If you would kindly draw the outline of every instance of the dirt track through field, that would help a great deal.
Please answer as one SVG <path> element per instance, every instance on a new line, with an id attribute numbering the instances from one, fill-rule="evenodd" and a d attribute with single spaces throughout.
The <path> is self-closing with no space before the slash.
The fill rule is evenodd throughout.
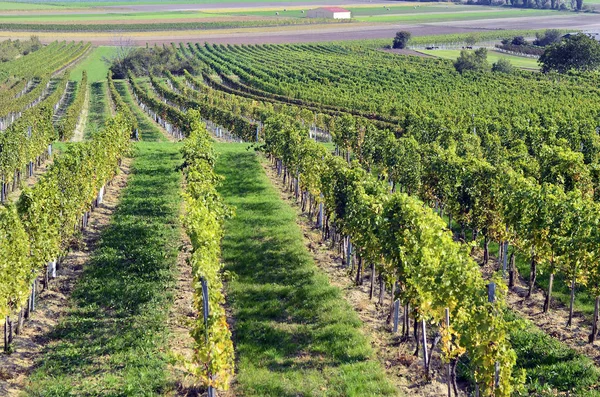
<path id="1" fill-rule="evenodd" d="M 142 32 L 128 33 L 120 32 L 90 33 L 0 32 L 0 39 L 27 39 L 34 33 L 44 42 L 63 40 L 89 41 L 96 45 L 113 45 L 121 38 L 131 39 L 136 45 L 155 44 L 165 44 L 183 42 L 192 42 L 222 44 L 251 44 L 270 43 L 275 44 L 288 43 L 392 38 L 398 30 L 408 30 L 415 36 L 476 32 L 481 31 L 511 29 L 538 29 L 557 28 L 579 30 L 600 30 L 600 16 L 589 14 L 584 15 L 575 14 L 566 16 L 540 16 L 474 20 L 470 21 L 441 22 L 422 24 L 366 24 L 360 23 L 327 25 L 295 26 L 264 28 L 250 28 L 192 31 Z"/>

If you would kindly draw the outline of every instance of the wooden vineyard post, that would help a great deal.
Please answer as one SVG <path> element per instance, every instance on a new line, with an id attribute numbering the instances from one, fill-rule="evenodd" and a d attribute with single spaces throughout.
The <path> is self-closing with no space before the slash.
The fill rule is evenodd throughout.
<path id="1" fill-rule="evenodd" d="M 424 369 L 425 367 L 427 377 L 430 375 L 427 373 L 428 363 L 428 357 L 427 344 L 426 325 L 424 317 L 422 320 L 422 341 L 423 349 Z"/>
<path id="2" fill-rule="evenodd" d="M 399 314 L 400 301 L 398 300 L 397 299 L 394 303 L 394 309 L 393 328 L 393 332 L 394 334 L 398 332 L 398 328 Z"/>
<path id="3" fill-rule="evenodd" d="M 502 255 L 503 267 L 503 276 L 506 276 L 508 266 L 508 242 L 504 242 L 503 245 Z"/>
<path id="4" fill-rule="evenodd" d="M 4 329 L 4 352 L 9 352 L 9 346 L 10 342 L 9 338 L 10 316 L 6 316 L 5 320 Z"/>
<path id="5" fill-rule="evenodd" d="M 452 389 L 452 384 L 451 367 L 450 360 L 447 365 L 447 383 L 448 397 L 451 397 Z M 450 323 L 449 308 L 445 308 L 445 324 L 448 330 L 449 330 L 450 326 Z"/>
<path id="6" fill-rule="evenodd" d="M 489 302 L 493 304 L 495 301 L 496 285 L 493 281 L 488 284 L 488 302 Z M 494 387 L 497 387 L 499 383 L 499 363 L 497 362 L 496 361 L 495 366 Z"/>
<path id="7" fill-rule="evenodd" d="M 496 286 L 494 282 L 490 282 L 488 285 L 488 302 L 493 303 L 495 300 L 495 296 Z"/>
<path id="8" fill-rule="evenodd" d="M 600 297 L 596 297 L 595 299 L 595 303 L 593 319 L 592 326 L 592 331 L 589 337 L 589 341 L 590 343 L 594 343 L 596 339 L 597 333 L 597 326 L 599 314 L 600 298 Z"/>
<path id="9" fill-rule="evenodd" d="M 208 301 L 209 297 L 208 292 L 208 286 L 207 281 L 203 278 L 201 278 L 201 284 L 203 300 L 203 316 L 205 327 L 205 340 L 208 345 L 208 328 L 209 306 Z M 208 387 L 208 397 L 215 397 L 215 392 L 213 387 L 210 384 Z M 208 376 L 209 380 L 212 380 L 212 376 L 209 371 Z"/>

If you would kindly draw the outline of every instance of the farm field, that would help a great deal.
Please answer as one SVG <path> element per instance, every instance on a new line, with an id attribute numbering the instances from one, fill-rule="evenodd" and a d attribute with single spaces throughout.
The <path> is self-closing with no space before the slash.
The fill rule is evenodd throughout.
<path id="1" fill-rule="evenodd" d="M 452 65 L 460 50 L 400 51 L 382 48 L 392 40 L 369 36 L 400 28 L 392 19 L 442 18 L 419 26 L 424 34 L 437 27 L 448 35 L 414 36 L 415 46 L 447 42 L 458 48 L 469 41 L 484 43 L 539 33 L 531 30 L 460 30 L 472 14 L 508 16 L 497 19 L 541 21 L 588 21 L 595 16 L 542 11 L 466 8 L 438 13 L 439 5 L 391 5 L 389 10 L 364 3 L 364 17 L 379 21 L 320 26 L 302 34 L 302 26 L 214 29 L 189 41 L 194 31 L 96 33 L 96 38 L 126 45 L 93 47 L 82 33 L 52 32 L 6 44 L 8 59 L 0 64 L 0 346 L 0 396 L 212 395 L 229 396 L 451 396 L 511 397 L 520 395 L 600 397 L 600 346 L 597 314 L 600 310 L 600 137 L 600 76 L 596 71 L 541 74 L 536 60 L 488 51 L 488 64 L 507 58 L 517 69 L 461 69 Z M 363 41 L 285 43 L 288 37 L 320 39 L 326 34 L 340 35 L 354 25 L 362 27 Z M 236 8 L 211 10 L 230 19 L 246 12 L 260 13 L 293 3 L 273 3 L 260 9 L 239 1 Z M 102 16 L 93 11 L 71 15 L 92 27 Z M 143 22 L 160 11 L 131 12 Z M 259 43 L 225 45 L 239 36 Z M 166 19 L 179 20 L 180 12 L 165 11 Z M 53 15 L 39 15 L 38 23 L 52 23 Z M 159 45 L 148 45 L 148 38 L 163 36 Z M 127 22 L 127 10 L 113 15 Z M 61 13 L 57 26 L 71 16 Z M 249 18 L 278 18 L 255 14 Z"/>
<path id="2" fill-rule="evenodd" d="M 490 63 L 494 63 L 503 58 L 508 60 L 516 67 L 524 69 L 537 70 L 539 69 L 539 65 L 537 59 L 525 57 L 516 56 L 490 50 L 487 58 Z M 418 50 L 418 52 L 429 55 L 445 59 L 455 60 L 459 57 L 461 50 Z"/>

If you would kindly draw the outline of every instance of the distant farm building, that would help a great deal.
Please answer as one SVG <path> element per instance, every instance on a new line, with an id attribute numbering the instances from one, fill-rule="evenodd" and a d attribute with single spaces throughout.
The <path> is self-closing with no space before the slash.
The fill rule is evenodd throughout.
<path id="1" fill-rule="evenodd" d="M 319 18 L 340 19 L 351 19 L 351 13 L 349 10 L 339 7 L 321 7 L 311 10 L 307 11 L 307 18 Z"/>

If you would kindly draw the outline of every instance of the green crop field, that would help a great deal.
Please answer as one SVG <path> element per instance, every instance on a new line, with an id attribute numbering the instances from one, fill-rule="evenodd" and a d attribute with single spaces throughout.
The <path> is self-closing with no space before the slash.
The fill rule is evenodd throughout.
<path id="1" fill-rule="evenodd" d="M 524 69 L 539 70 L 539 65 L 536 58 L 523 57 L 505 54 L 491 50 L 493 51 L 488 51 L 488 56 L 487 58 L 490 63 L 494 63 L 502 58 L 507 59 L 516 67 Z M 418 50 L 418 52 L 429 55 L 445 59 L 455 60 L 460 54 L 461 50 Z"/>
<path id="2" fill-rule="evenodd" d="M 0 16 L 0 23 L 23 23 L 62 22 L 83 23 L 87 21 L 104 21 L 108 22 L 115 21 L 150 21 L 158 19 L 171 19 L 175 21 L 178 19 L 192 19 L 213 18 L 223 16 L 215 13 L 197 12 L 190 11 L 186 12 L 149 12 L 127 13 L 112 12 L 99 14 L 72 14 L 68 13 L 48 15 L 41 14 L 35 15 L 4 15 Z"/>
<path id="3" fill-rule="evenodd" d="M 73 69 L 71 73 L 71 79 L 78 81 L 81 79 L 82 70 L 86 70 L 88 75 L 88 81 L 92 83 L 106 80 L 106 77 L 109 67 L 105 60 L 106 59 L 110 60 L 111 56 L 115 54 L 117 50 L 116 47 L 105 46 L 101 46 L 93 49 L 88 56 Z"/>

